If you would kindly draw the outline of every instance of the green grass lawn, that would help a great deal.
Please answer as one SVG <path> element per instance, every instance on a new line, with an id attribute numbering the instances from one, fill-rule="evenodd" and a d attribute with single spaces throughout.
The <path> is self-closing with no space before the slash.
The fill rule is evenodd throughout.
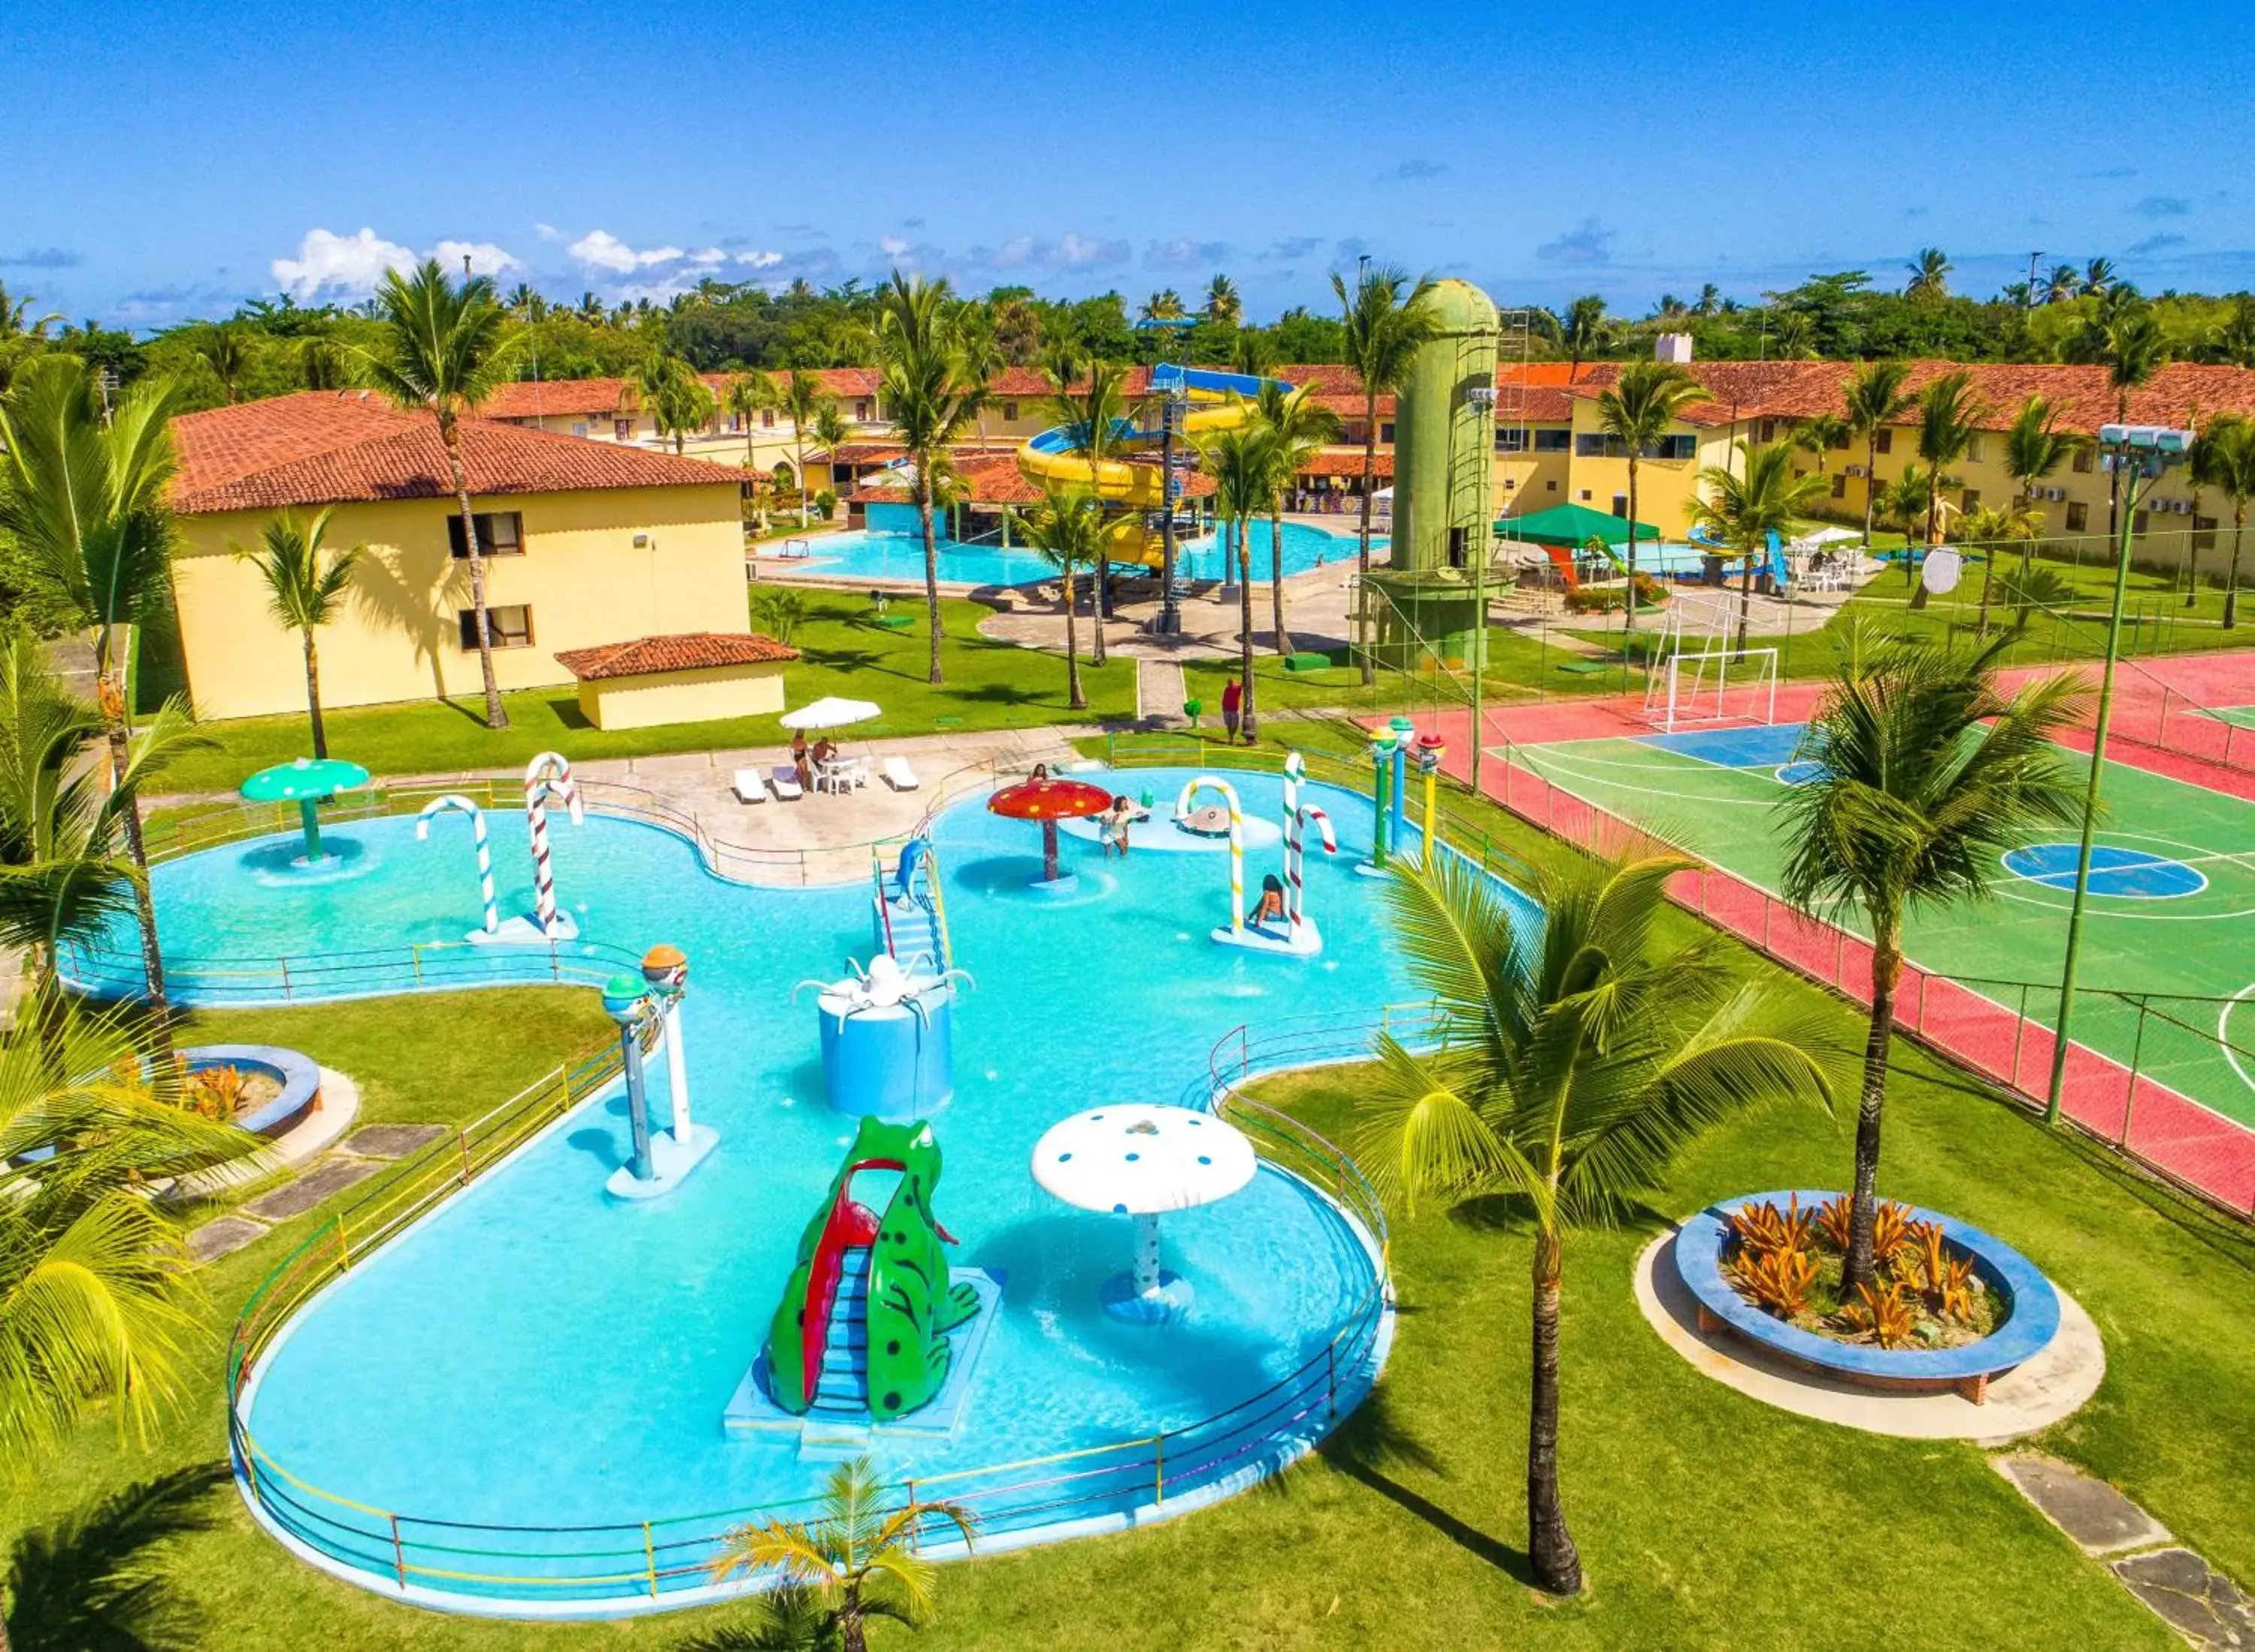
<path id="1" fill-rule="evenodd" d="M 1525 1585 L 1522 1513 L 1528 1241 L 1512 1211 L 1394 1215 L 1393 1258 L 1401 1308 L 1393 1359 L 1377 1396 L 1315 1457 L 1269 1487 L 1151 1530 L 983 1559 L 942 1572 L 939 1620 L 916 1638 L 881 1627 L 879 1646 L 1051 1652 L 1060 1648 L 1559 1647 L 2173 1647 L 2172 1636 L 2019 1498 L 1970 1444 L 1890 1441 L 1781 1414 L 1704 1379 L 1658 1341 L 1633 1305 L 1628 1270 L 1650 1227 L 1573 1237 L 1566 1258 L 1563 1494 L 1591 1582 L 1579 1602 L 1542 1604 Z M 1958 1213 L 2021 1248 L 2090 1311 L 2107 1342 L 2108 1375 L 2095 1401 L 2040 1444 L 2118 1481 L 2174 1531 L 2244 1582 L 2255 1578 L 2255 1433 L 2244 1423 L 2255 1381 L 2255 1235 L 2133 1177 L 2069 1134 L 2049 1132 L 1899 1044 L 1882 1191 Z M 182 1614 L 185 1642 L 260 1652 L 310 1647 L 719 1647 L 740 1613 L 727 1608 L 617 1625 L 527 1627 L 418 1613 L 330 1580 L 287 1557 L 221 1487 L 193 1502 L 200 1525 L 165 1540 L 151 1560 L 153 1597 Z M 602 1031 L 588 995 L 530 989 L 197 1016 L 192 1037 L 272 1039 L 305 1048 L 362 1080 L 371 1118 L 467 1119 Z M 208 1479 L 225 1453 L 216 1341 L 183 1409 L 145 1452 L 90 1427 L 0 1507 L 0 1539 L 18 1555 L 18 1587 L 74 1598 L 116 1532 L 100 1526 L 43 1549 L 20 1541 L 129 1486 L 172 1473 Z M 1704 1137 L 1650 1199 L 1654 1212 L 1676 1215 L 1732 1192 L 1842 1180 L 1850 1130 L 1816 1109 L 1775 1107 Z M 1347 1135 L 1364 1072 L 1338 1068 L 1271 1081 L 1266 1095 L 1336 1140 Z M 208 1318 L 215 1335 L 305 1227 L 302 1220 L 212 1269 Z M 1515 851 L 1538 860 L 1566 852 L 1459 797 Z M 15 1623 L 18 1648 L 105 1645 L 89 1633 Z M 1836 1006 L 1841 1037 L 1858 1036 L 1860 1019 Z"/>
<path id="2" fill-rule="evenodd" d="M 1287 671 L 1283 658 L 1272 653 L 1256 653 L 1254 672 L 1261 712 L 1345 709 L 1361 714 L 1469 704 L 1470 675 L 1430 665 L 1413 672 L 1381 667 L 1373 684 L 1364 685 L 1359 669 L 1345 647 L 1328 651 L 1329 665 L 1311 671 Z M 1490 653 L 1484 688 L 1491 704 L 1502 704 L 1542 695 L 1619 692 L 1624 681 L 1618 665 L 1593 673 L 1574 669 L 1588 663 L 1585 653 L 1562 646 L 1548 634 L 1494 626 L 1490 632 Z M 1219 728 L 1221 689 L 1240 670 L 1234 658 L 1184 661 L 1186 684 L 1204 705 L 1203 721 Z M 1630 687 L 1641 686 L 1643 673 L 1633 671 L 1626 678 Z"/>
<path id="3" fill-rule="evenodd" d="M 869 623 L 870 604 L 860 594 L 807 588 L 810 614 L 792 639 L 805 657 L 786 672 L 787 694 L 792 706 L 830 695 L 870 699 L 884 709 L 881 718 L 854 728 L 857 738 L 920 734 L 938 728 L 990 729 L 1131 717 L 1134 710 L 1134 666 L 1124 659 L 1082 671 L 1089 710 L 1078 714 L 1069 707 L 1063 658 L 981 636 L 976 628 L 993 610 L 965 600 L 942 599 L 944 686 L 927 683 L 928 636 L 922 602 L 896 602 L 891 612 L 911 615 L 911 624 L 896 630 Z M 327 718 L 331 751 L 383 775 L 516 770 L 544 749 L 561 748 L 580 760 L 787 742 L 775 715 L 610 732 L 595 729 L 580 715 L 573 690 L 565 686 L 504 695 L 511 728 L 488 731 L 476 697 L 330 712 Z M 306 718 L 292 715 L 212 722 L 204 727 L 217 746 L 186 756 L 165 777 L 168 791 L 229 791 L 256 769 L 307 753 L 310 748 Z"/>

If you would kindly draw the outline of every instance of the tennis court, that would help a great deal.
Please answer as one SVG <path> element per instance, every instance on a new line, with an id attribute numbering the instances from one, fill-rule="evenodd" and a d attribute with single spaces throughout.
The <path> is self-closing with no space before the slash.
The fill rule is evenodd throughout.
<path id="1" fill-rule="evenodd" d="M 2255 804 L 2140 768 L 2109 763 L 2103 788 L 2107 805 L 2094 852 L 2073 1035 L 2077 1043 L 2244 1126 L 2255 1128 Z M 1774 807 L 1787 788 L 1811 777 L 1813 766 L 1796 761 L 1802 726 L 1793 724 L 1514 746 L 1499 754 L 1558 789 L 1663 838 L 1760 889 L 1776 891 L 1783 857 Z M 2056 1026 L 2056 989 L 2077 857 L 2073 832 L 2053 832 L 2006 854 L 1992 901 L 1914 915 L 1906 923 L 1906 953 L 1927 972 L 1955 980 L 2047 1027 Z M 1862 931 L 1844 914 L 1838 927 Z"/>

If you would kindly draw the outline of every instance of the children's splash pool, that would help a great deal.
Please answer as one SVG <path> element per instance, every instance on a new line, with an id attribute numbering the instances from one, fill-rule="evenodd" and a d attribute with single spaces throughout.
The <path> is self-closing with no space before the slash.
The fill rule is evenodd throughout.
<path id="1" fill-rule="evenodd" d="M 601 1094 L 330 1285 L 268 1347 L 237 1409 L 269 1494 L 260 1513 L 304 1555 L 364 1585 L 462 1611 L 603 1614 L 700 1598 L 715 1537 L 752 1511 L 809 1497 L 834 1460 L 790 1436 L 724 1437 L 721 1422 L 854 1125 L 824 1105 L 815 1005 L 792 989 L 873 950 L 868 888 L 775 891 L 713 879 L 686 842 L 651 826 L 598 816 L 553 832 L 557 887 L 587 945 L 633 951 L 671 941 L 692 960 L 685 1044 L 699 1120 L 719 1128 L 721 1146 L 671 1197 L 635 1205 L 608 1198 L 603 1182 L 629 1150 L 623 1096 Z M 1095 1102 L 1204 1098 L 1210 1049 L 1230 1030 L 1318 1015 L 1365 1023 L 1411 990 L 1379 934 L 1382 883 L 1352 872 L 1370 848 L 1368 798 L 1314 786 L 1339 835 L 1338 855 L 1310 857 L 1307 896 L 1328 945 L 1313 960 L 1249 953 L 1210 940 L 1227 916 L 1226 850 L 1102 857 L 1095 842 L 1067 837 L 1075 895 L 1038 895 L 1039 833 L 965 799 L 935 823 L 955 960 L 978 981 L 954 1015 L 956 1099 L 933 1120 L 945 1159 L 932 1207 L 959 1241 L 949 1261 L 1003 1275 L 1002 1299 L 951 1436 L 874 1435 L 868 1445 L 881 1475 L 960 1497 L 1010 1486 L 1015 1515 L 980 1547 L 1041 1540 L 1193 1508 L 1289 1460 L 1367 1392 L 1388 1335 L 1371 1234 L 1307 1181 L 1268 1163 L 1240 1195 L 1167 1219 L 1164 1263 L 1198 1283 L 1188 1316 L 1161 1327 L 1121 1324 L 1099 1310 L 1099 1286 L 1125 1263 L 1129 1223 L 1062 1206 L 1031 1184 L 1028 1156 L 1047 1126 Z M 467 834 L 418 844 L 406 818 L 336 826 L 353 875 L 326 881 L 282 875 L 273 839 L 208 850 L 160 866 L 155 880 L 168 951 L 204 960 L 459 940 L 478 915 Z M 502 911 L 531 910 L 523 815 L 491 816 Z M 1233 773 L 1250 816 L 1278 816 L 1278 780 Z M 1170 797 L 1190 772 L 1137 770 L 1098 782 Z M 423 1037 L 448 1038 L 444 999 L 428 999 Z M 1275 868 L 1276 847 L 1247 849 L 1247 884 Z M 653 1114 L 667 1109 L 663 1062 L 651 1067 Z M 1059 1458 L 997 1479 L 969 1471 Z"/>
<path id="2" fill-rule="evenodd" d="M 769 572 L 802 572 L 818 577 L 920 583 L 924 577 L 923 545 L 917 534 L 854 530 L 810 539 L 807 558 L 769 559 Z M 970 544 L 943 538 L 937 546 L 940 580 L 982 586 L 1024 586 L 1056 577 L 1055 571 L 1033 550 L 1015 545 L 1007 551 L 993 541 Z M 1288 576 L 1317 567 L 1353 561 L 1358 551 L 1354 533 L 1336 533 L 1310 524 L 1283 524 L 1283 566 Z M 1177 573 L 1184 580 L 1223 579 L 1225 551 L 1213 534 L 1178 545 Z M 1265 520 L 1254 525 L 1250 545 L 1254 583 L 1267 584 L 1271 564 L 1270 526 Z M 1382 536 L 1373 536 L 1373 556 L 1382 555 L 1389 541 Z"/>

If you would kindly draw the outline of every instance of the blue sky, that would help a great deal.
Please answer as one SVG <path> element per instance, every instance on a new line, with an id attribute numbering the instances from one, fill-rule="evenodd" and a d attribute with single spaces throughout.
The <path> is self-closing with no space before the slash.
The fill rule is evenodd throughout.
<path id="1" fill-rule="evenodd" d="M 1631 312 L 1710 279 L 1745 298 L 1823 268 L 1865 267 L 1888 285 L 1922 244 L 1949 251 L 1963 290 L 1990 293 L 2027 264 L 2110 256 L 2147 290 L 2255 285 L 2255 185 L 2244 165 L 2255 33 L 2234 11 L 2160 12 L 2140 43 L 2117 7 L 1833 6 L 1306 5 L 867 4 L 293 4 L 128 2 L 88 15 L 12 7 L 0 55 L 11 99 L 10 164 L 0 178 L 0 280 L 50 308 L 142 327 L 228 310 L 242 297 L 290 286 L 302 299 L 357 298 L 386 260 L 438 249 L 556 294 L 666 292 L 700 276 L 825 283 L 906 262 L 977 291 L 1006 280 L 1054 292 L 1197 287 L 1218 270 L 1237 279 L 1255 317 L 1327 299 L 1326 273 L 1359 253 L 1478 280 L 1501 299 L 1550 302 L 1593 290 Z"/>

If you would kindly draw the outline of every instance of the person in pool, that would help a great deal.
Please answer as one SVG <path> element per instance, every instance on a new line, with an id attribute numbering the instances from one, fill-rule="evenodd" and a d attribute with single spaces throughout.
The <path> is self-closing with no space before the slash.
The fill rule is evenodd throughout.
<path id="1" fill-rule="evenodd" d="M 1257 926 L 1270 923 L 1283 924 L 1287 916 L 1283 888 L 1277 875 L 1271 874 L 1264 875 L 1260 900 L 1248 914 L 1247 921 L 1249 925 Z"/>
<path id="2" fill-rule="evenodd" d="M 1100 824 L 1105 854 L 1107 858 L 1115 852 L 1123 859 L 1127 856 L 1130 845 L 1130 826 L 1142 812 L 1126 794 L 1115 794 L 1110 808 L 1102 818 Z"/>

